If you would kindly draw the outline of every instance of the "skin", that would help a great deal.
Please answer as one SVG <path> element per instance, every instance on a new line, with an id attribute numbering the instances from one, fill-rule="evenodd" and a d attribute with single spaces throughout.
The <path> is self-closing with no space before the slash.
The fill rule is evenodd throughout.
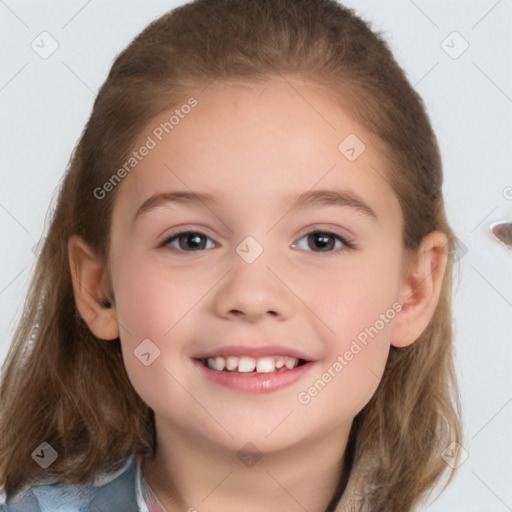
<path id="1" fill-rule="evenodd" d="M 111 250 L 108 262 L 101 262 L 77 236 L 68 241 L 77 308 L 95 336 L 109 341 L 120 336 L 125 365 L 134 388 L 156 414 L 157 452 L 143 467 L 145 478 L 167 510 L 236 511 L 242 502 L 244 511 L 277 510 L 322 512 L 334 494 L 352 420 L 374 394 L 384 370 L 390 346 L 405 347 L 416 340 L 431 319 L 437 303 L 446 263 L 446 236 L 436 231 L 425 237 L 416 255 L 405 252 L 401 243 L 403 220 L 399 202 L 385 178 L 386 163 L 372 135 L 333 103 L 318 87 L 299 80 L 273 80 L 258 84 L 213 84 L 195 95 L 199 103 L 119 185 L 113 211 Z M 203 379 L 194 366 L 191 356 L 238 341 L 260 346 L 269 341 L 302 350 L 316 363 L 302 380 L 281 390 L 259 395 L 235 392 Z M 355 337 L 392 307 L 397 302 L 402 308 L 307 405 L 299 402 L 296 396 L 317 381 L 350 347 Z M 358 195 L 378 215 L 375 221 L 351 208 L 325 204 L 295 211 L 286 204 L 286 197 L 319 188 L 346 190 Z M 219 199 L 214 205 L 166 203 L 133 219 L 138 207 L 154 193 L 179 190 L 212 193 Z M 204 233 L 203 250 L 192 250 L 185 237 L 158 249 L 157 245 L 177 228 Z M 307 234 L 325 229 L 352 241 L 358 248 L 350 250 L 334 237 L 326 253 Z M 355 134 L 367 147 L 352 163 L 337 148 L 349 134 Z M 261 245 L 263 253 L 251 264 L 240 257 L 235 248 L 249 235 Z M 160 356 L 147 367 L 133 353 L 143 339 L 149 339 L 160 349 Z M 250 468 L 241 463 L 236 453 L 250 441 L 263 457 Z M 151 121 L 134 146 L 139 148 L 157 125 L 168 118 L 172 110 Z M 113 292 L 111 308 L 103 307 L 100 299 Z"/>

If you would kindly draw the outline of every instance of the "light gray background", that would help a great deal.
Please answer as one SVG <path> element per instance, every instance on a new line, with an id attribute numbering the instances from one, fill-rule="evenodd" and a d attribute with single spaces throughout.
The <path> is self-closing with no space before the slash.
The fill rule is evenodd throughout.
<path id="1" fill-rule="evenodd" d="M 512 510 L 512 390 L 510 374 L 512 363 L 512 251 L 494 241 L 487 230 L 491 222 L 512 218 L 512 0 L 396 0 L 352 0 L 345 2 L 371 23 L 374 29 L 383 32 L 400 64 L 424 99 L 439 140 L 444 163 L 445 178 L 444 189 L 449 221 L 468 252 L 461 258 L 461 282 L 454 301 L 457 357 L 463 400 L 466 442 L 464 446 L 470 456 L 459 468 L 455 480 L 437 500 L 425 509 L 434 512 L 503 512 Z M 90 113 L 95 95 L 106 76 L 114 58 L 150 21 L 182 2 L 155 0 L 145 2 L 85 0 L 35 1 L 0 0 L 0 145 L 0 235 L 2 241 L 0 259 L 0 361 L 4 360 L 35 262 L 34 247 L 44 232 L 44 219 L 70 155 Z M 44 60 L 31 47 L 31 43 L 42 45 L 40 33 L 46 30 L 60 45 L 51 56 Z M 465 44 L 455 31 L 470 45 L 458 58 L 453 58 Z"/>

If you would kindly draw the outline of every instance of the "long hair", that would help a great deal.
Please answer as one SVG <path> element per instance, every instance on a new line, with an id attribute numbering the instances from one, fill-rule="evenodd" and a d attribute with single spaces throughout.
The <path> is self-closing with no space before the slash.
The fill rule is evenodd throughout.
<path id="1" fill-rule="evenodd" d="M 198 0 L 172 10 L 149 25 L 116 59 L 95 101 L 91 115 L 69 162 L 21 316 L 4 365 L 0 393 L 0 486 L 8 495 L 50 476 L 58 483 L 82 484 L 134 453 L 152 454 L 155 448 L 154 414 L 133 389 L 123 363 L 119 340 L 101 341 L 90 332 L 75 306 L 66 242 L 74 233 L 79 235 L 107 262 L 112 210 L 116 189 L 99 200 L 92 191 L 103 185 L 129 156 L 135 139 L 154 116 L 185 101 L 191 91 L 215 81 L 249 82 L 289 75 L 299 75 L 325 87 L 331 97 L 341 103 L 353 117 L 375 135 L 387 159 L 387 178 L 398 198 L 404 218 L 403 249 L 414 252 L 425 235 L 436 229 L 447 234 L 449 255 L 438 304 L 428 327 L 410 347 L 391 348 L 383 378 L 374 396 L 354 420 L 350 436 L 360 453 L 374 453 L 380 460 L 372 478 L 375 488 L 372 510 L 410 510 L 430 493 L 447 469 L 450 481 L 452 472 L 441 456 L 443 451 L 453 441 L 461 443 L 460 404 L 454 364 L 451 305 L 452 275 L 457 241 L 446 219 L 442 189 L 443 174 L 439 149 L 424 104 L 393 57 L 384 39 L 354 12 L 333 0 Z M 41 469 L 30 456 L 42 442 L 47 442 L 58 452 L 58 458 L 48 469 Z"/>

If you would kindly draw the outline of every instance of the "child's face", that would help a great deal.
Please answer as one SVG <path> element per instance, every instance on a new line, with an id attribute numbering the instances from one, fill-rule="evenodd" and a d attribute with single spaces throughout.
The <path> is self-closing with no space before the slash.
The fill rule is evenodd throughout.
<path id="1" fill-rule="evenodd" d="M 401 284 L 403 253 L 401 237 L 403 219 L 397 198 L 386 180 L 385 162 L 368 132 L 322 95 L 319 89 L 296 82 L 273 81 L 260 85 L 210 85 L 205 91 L 192 94 L 198 102 L 160 142 L 154 131 L 174 113 L 170 110 L 151 122 L 134 147 L 138 149 L 151 137 L 156 144 L 118 187 L 113 216 L 110 269 L 125 364 L 135 389 L 156 414 L 157 426 L 208 440 L 236 450 L 250 441 L 262 451 L 287 447 L 347 428 L 376 390 L 387 360 Z M 242 372 L 208 369 L 198 360 L 210 356 L 298 356 L 310 362 L 297 368 L 253 375 Z M 356 195 L 377 217 L 354 207 L 315 202 L 292 210 L 293 197 L 322 190 Z M 178 192 L 210 194 L 214 200 L 166 202 L 164 196 L 136 216 L 137 211 L 152 195 Z M 137 347 L 148 338 L 161 352 L 148 367 L 133 353 L 142 351 L 156 356 L 151 344 Z M 178 237 L 159 249 L 158 245 L 176 231 L 194 231 L 197 235 Z M 339 150 L 338 145 L 353 133 L 367 146 L 364 152 L 352 135 Z M 357 249 L 346 248 L 336 235 L 356 245 Z M 272 360 L 260 362 L 260 369 L 271 369 Z"/>

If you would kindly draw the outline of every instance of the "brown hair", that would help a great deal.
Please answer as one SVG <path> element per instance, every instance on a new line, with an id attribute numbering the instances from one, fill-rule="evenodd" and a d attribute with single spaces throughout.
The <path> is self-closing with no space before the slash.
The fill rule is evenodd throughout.
<path id="1" fill-rule="evenodd" d="M 79 234 L 106 262 L 115 190 L 99 201 L 92 191 L 107 181 L 128 156 L 135 139 L 154 116 L 184 100 L 191 91 L 218 81 L 253 81 L 288 75 L 299 75 L 326 87 L 381 143 L 389 162 L 388 178 L 400 202 L 404 219 L 403 243 L 406 250 L 415 251 L 424 236 L 436 229 L 448 236 L 450 254 L 454 255 L 456 239 L 446 219 L 442 191 L 442 167 L 438 146 L 421 98 L 413 89 L 382 38 L 353 12 L 333 0 L 199 0 L 177 8 L 152 23 L 118 56 L 95 101 L 93 111 L 71 159 L 33 277 L 22 316 L 3 367 L 0 427 L 0 485 L 8 495 L 50 476 L 60 483 L 78 484 L 88 482 L 100 471 L 107 470 L 116 462 L 136 452 L 151 454 L 155 447 L 154 414 L 133 389 L 123 363 L 119 339 L 110 342 L 97 339 L 89 330 L 75 307 L 66 243 L 72 234 Z M 453 258 L 448 258 L 439 301 L 431 322 L 416 342 L 405 348 L 391 348 L 384 375 L 375 395 L 353 421 L 351 444 L 357 441 L 358 453 L 375 453 L 379 460 L 372 482 L 376 485 L 371 510 L 410 510 L 431 491 L 447 467 L 440 453 L 453 441 L 461 443 L 460 407 L 453 357 L 451 302 Z M 45 471 L 31 460 L 31 452 L 45 440 L 58 452 L 58 459 Z"/>

